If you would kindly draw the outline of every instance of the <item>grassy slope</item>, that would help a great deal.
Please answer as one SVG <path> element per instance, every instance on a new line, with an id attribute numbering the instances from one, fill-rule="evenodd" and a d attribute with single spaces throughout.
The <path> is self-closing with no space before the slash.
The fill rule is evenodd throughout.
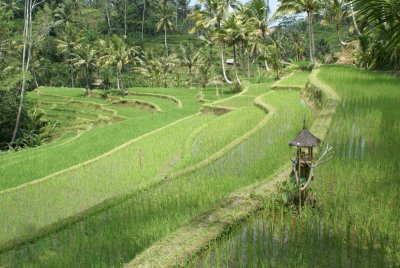
<path id="1" fill-rule="evenodd" d="M 183 102 L 183 109 L 180 109 L 171 104 L 171 109 L 164 112 L 153 114 L 128 107 L 115 107 L 105 106 L 111 108 L 128 117 L 134 117 L 134 121 L 130 119 L 99 128 L 94 128 L 87 131 L 78 137 L 72 142 L 59 145 L 56 143 L 44 146 L 45 150 L 40 147 L 27 149 L 13 154 L 0 155 L 1 162 L 0 167 L 1 172 L 0 179 L 0 190 L 2 190 L 20 185 L 27 182 L 32 181 L 100 155 L 129 140 L 134 138 L 184 117 L 198 112 L 201 104 L 197 102 L 196 97 L 197 90 L 182 89 L 146 88 L 135 88 L 135 91 L 146 92 L 153 92 L 163 94 L 167 91 L 175 96 Z M 54 93 L 76 98 L 82 95 L 83 89 L 75 89 L 70 91 L 61 89 L 48 88 L 41 90 L 45 93 L 54 94 Z M 216 99 L 214 89 L 206 89 L 207 98 Z M 165 100 L 160 99 L 161 107 L 165 107 Z M 67 155 L 72 155 L 75 157 L 64 157 Z M 90 101 L 96 100 L 92 97 Z"/>
<path id="2" fill-rule="evenodd" d="M 400 238 L 397 228 L 400 217 L 400 211 L 397 205 L 400 191 L 398 184 L 398 137 L 400 130 L 398 123 L 400 97 L 399 78 L 363 71 L 352 67 L 334 66 L 324 66 L 317 77 L 333 88 L 342 97 L 342 102 L 339 106 L 326 140 L 334 146 L 337 155 L 332 161 L 316 170 L 314 190 L 317 191 L 318 209 L 306 209 L 303 213 L 303 217 L 299 218 L 283 211 L 273 220 L 275 216 L 267 212 L 237 231 L 202 259 L 202 268 L 229 262 L 238 265 L 258 267 L 264 266 L 283 267 L 297 266 L 312 267 L 396 267 L 400 265 L 400 257 L 399 252 Z"/>
<path id="3" fill-rule="evenodd" d="M 81 265 L 86 266 L 95 264 L 102 265 L 114 265 L 130 259 L 144 248 L 170 231 L 182 225 L 199 213 L 208 209 L 225 195 L 231 191 L 259 180 L 286 161 L 288 151 L 283 152 L 280 148 L 285 147 L 288 138 L 293 135 L 300 126 L 303 116 L 309 114 L 306 108 L 300 104 L 297 92 L 274 92 L 267 100 L 278 105 L 285 106 L 289 104 L 293 107 L 293 113 L 287 113 L 276 115 L 269 125 L 241 144 L 217 161 L 197 172 L 167 181 L 146 191 L 139 193 L 121 205 L 91 217 L 40 240 L 33 244 L 35 250 L 28 254 L 23 254 L 25 246 L 8 252 L 1 257 L 2 263 L 12 263 L 17 266 L 28 261 L 33 264 L 49 266 L 56 263 L 66 266 Z M 254 86 L 254 92 L 261 90 Z M 274 161 L 266 161 L 273 156 Z M 250 89 L 249 94 L 254 94 Z M 293 124 L 287 123 L 293 120 Z"/>
<path id="4" fill-rule="evenodd" d="M 289 75 L 288 79 L 283 79 L 276 82 L 273 86 L 273 88 L 291 88 L 296 89 L 294 88 L 301 89 L 302 89 L 306 83 L 307 79 L 307 78 L 310 73 L 306 72 L 296 71 L 298 72 L 294 72 Z"/>

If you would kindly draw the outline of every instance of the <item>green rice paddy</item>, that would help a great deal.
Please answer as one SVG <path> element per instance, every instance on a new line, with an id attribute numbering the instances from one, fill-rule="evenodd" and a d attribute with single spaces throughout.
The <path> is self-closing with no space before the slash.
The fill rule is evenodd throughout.
<path id="1" fill-rule="evenodd" d="M 0 220 L 0 267 L 119 267 L 129 262 L 156 242 L 213 210 L 228 194 L 263 181 L 289 163 L 292 153 L 287 144 L 301 128 L 304 118 L 310 126 L 316 113 L 309 108 L 298 90 L 271 90 L 272 79 L 260 84 L 249 81 L 244 92 L 233 96 L 227 88 L 208 88 L 204 90 L 207 105 L 229 107 L 232 111 L 219 116 L 199 113 L 202 105 L 197 98 L 197 89 L 167 88 L 129 88 L 132 94 L 124 97 L 113 94 L 106 100 L 99 98 L 100 90 L 91 98 L 84 97 L 84 89 L 44 88 L 27 96 L 49 119 L 59 123 L 60 137 L 53 142 L 39 147 L 0 155 L 0 210 L 4 216 Z M 398 78 L 341 66 L 323 66 L 317 77 L 342 97 L 326 139 L 335 149 L 335 158 L 317 170 L 313 185 L 317 198 L 316 207 L 305 207 L 300 217 L 293 211 L 268 202 L 267 208 L 233 230 L 190 263 L 190 267 L 325 267 L 329 266 L 366 267 L 395 267 L 400 265 L 398 225 L 400 214 L 397 203 L 400 190 L 397 177 L 399 164 L 398 149 L 400 91 Z M 296 72 L 277 83 L 284 88 L 303 88 L 306 82 L 307 73 Z M 154 104 L 158 111 L 128 104 L 134 100 Z M 116 105 L 116 100 L 125 102 Z"/>
<path id="2" fill-rule="evenodd" d="M 397 137 L 400 131 L 398 122 L 400 98 L 399 78 L 363 71 L 352 67 L 324 66 L 317 76 L 340 95 L 342 100 L 334 117 L 326 142 L 331 143 L 336 151 L 335 158 L 317 170 L 313 187 L 317 198 L 316 208 L 306 207 L 300 217 L 291 211 L 279 207 L 271 208 L 252 219 L 249 223 L 239 227 L 221 242 L 216 244 L 211 250 L 204 254 L 191 265 L 201 267 L 227 267 L 231 266 L 264 267 L 396 267 L 400 265 L 398 222 L 400 218 L 400 212 L 397 200 L 400 192 L 398 177 L 399 158 L 398 151 L 400 147 Z"/>

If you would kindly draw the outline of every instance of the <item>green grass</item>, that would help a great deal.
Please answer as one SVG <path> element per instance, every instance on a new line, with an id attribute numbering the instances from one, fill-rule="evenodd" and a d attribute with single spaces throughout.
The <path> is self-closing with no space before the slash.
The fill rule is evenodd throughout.
<path id="1" fill-rule="evenodd" d="M 175 96 L 181 100 L 183 105 L 182 109 L 175 108 L 165 112 L 157 113 L 150 113 L 129 107 L 121 107 L 106 105 L 102 107 L 115 110 L 121 115 L 133 118 L 98 128 L 92 127 L 85 131 L 71 143 L 67 143 L 53 147 L 53 146 L 59 143 L 45 145 L 45 150 L 38 148 L 32 148 L 11 154 L 0 155 L 0 190 L 11 188 L 37 179 L 93 158 L 112 149 L 117 146 L 134 138 L 175 121 L 186 116 L 197 113 L 201 106 L 196 97 L 197 90 L 193 89 L 135 88 L 138 91 L 163 94 L 167 92 Z M 77 133 L 74 127 L 76 123 L 78 128 L 87 127 L 87 123 L 82 124 L 75 113 L 67 120 L 63 119 L 62 113 L 54 114 L 53 120 L 67 127 L 71 127 L 72 133 Z M 67 96 L 77 96 L 82 89 L 72 89 L 72 93 L 68 93 L 68 89 L 44 88 L 42 89 L 49 93 L 54 93 L 60 92 Z M 84 110 L 90 108 L 91 103 L 87 103 L 87 107 L 78 103 L 74 104 L 57 104 L 56 107 L 71 107 L 72 110 Z M 100 114 L 105 111 L 92 108 L 92 114 Z M 153 102 L 164 104 L 165 100 L 160 99 Z M 93 97 L 84 99 L 93 102 L 96 98 Z M 38 107 L 48 110 L 48 105 L 42 106 Z M 73 154 L 74 157 L 64 157 Z"/>
<path id="2" fill-rule="evenodd" d="M 3 218 L 1 225 L 5 228 L 0 233 L 0 241 L 4 242 L 10 239 L 25 235 L 55 223 L 61 219 L 72 217 L 110 198 L 127 194 L 147 187 L 162 180 L 179 155 L 184 147 L 175 140 L 182 140 L 189 135 L 194 128 L 213 118 L 209 115 L 191 117 L 173 127 L 169 127 L 135 142 L 107 156 L 89 164 L 81 166 L 54 176 L 45 181 L 7 193 L 0 194 L 0 206 L 5 215 L 14 215 L 13 217 Z M 35 211 L 35 218 L 27 220 L 25 215 L 29 215 L 30 211 Z"/>
<path id="3" fill-rule="evenodd" d="M 288 76 L 280 80 L 273 85 L 273 87 L 282 88 L 286 87 L 289 88 L 303 88 L 305 85 L 307 81 L 307 78 L 310 73 L 297 71 L 292 73 Z"/>
<path id="4" fill-rule="evenodd" d="M 176 166 L 175 170 L 191 166 L 212 156 L 217 151 L 232 142 L 238 137 L 242 136 L 253 128 L 266 116 L 264 112 L 254 106 L 248 106 L 226 114 L 196 129 L 188 139 L 185 150 L 184 158 L 179 165 Z M 237 98 L 241 98 L 239 95 Z"/>
<path id="5" fill-rule="evenodd" d="M 234 98 L 226 100 L 227 101 L 222 101 L 217 104 L 220 106 L 236 108 L 251 105 L 253 102 L 255 98 L 252 96 L 239 96 Z"/>
<path id="6" fill-rule="evenodd" d="M 45 95 L 51 95 L 58 96 L 71 97 L 69 98 L 76 97 L 83 97 L 85 94 L 85 89 L 81 88 L 65 88 L 45 87 L 41 87 L 40 89 L 39 87 L 39 92 Z"/>
<path id="7" fill-rule="evenodd" d="M 222 242 L 206 253 L 197 262 L 203 267 L 225 267 L 228 263 L 237 266 L 262 267 L 289 267 L 293 266 L 308 267 L 398 267 L 400 263 L 398 222 L 400 221 L 400 210 L 397 204 L 400 190 L 398 186 L 399 140 L 400 129 L 398 124 L 400 97 L 399 78 L 360 70 L 352 67 L 334 66 L 324 66 L 317 77 L 329 85 L 341 96 L 342 100 L 334 117 L 326 142 L 333 144 L 336 154 L 333 160 L 317 169 L 313 186 L 317 199 L 316 208 L 306 207 L 301 217 L 277 207 L 276 212 L 267 211 L 240 227 Z"/>
<path id="8" fill-rule="evenodd" d="M 89 217 L 77 223 L 66 226 L 61 230 L 33 242 L 3 253 L 0 258 L 1 265 L 22 266 L 28 264 L 37 267 L 56 266 L 118 266 L 130 260 L 141 251 L 168 233 L 178 228 L 200 213 L 205 212 L 230 192 L 263 179 L 286 162 L 291 152 L 287 147 L 287 140 L 296 133 L 304 116 L 309 117 L 309 111 L 300 101 L 298 91 L 269 92 L 262 100 L 277 109 L 265 127 L 216 161 L 198 171 L 165 181 L 161 184 L 149 188 L 136 194 L 120 205 L 110 208 L 105 211 Z M 123 172 L 131 173 L 135 171 L 122 171 L 127 166 L 122 163 L 116 163 L 107 167 L 107 175 L 115 179 L 108 182 L 112 188 L 120 186 L 114 180 Z M 90 170 L 76 174 L 86 178 L 90 185 L 91 172 L 105 172 L 101 165 L 96 165 Z M 70 196 L 75 191 L 82 191 L 76 188 L 68 187 Z M 109 187 L 103 190 L 96 189 L 104 194 L 112 191 Z M 161 153 L 167 153 L 158 146 L 152 149 Z M 288 106 L 292 108 L 286 112 L 282 112 Z M 153 138 L 155 143 L 160 139 Z M 153 169 L 154 167 L 146 166 L 146 168 Z M 124 187 L 131 187 L 128 183 Z M 222 131 L 220 135 L 227 134 Z M 166 136 L 162 135 L 164 141 Z"/>

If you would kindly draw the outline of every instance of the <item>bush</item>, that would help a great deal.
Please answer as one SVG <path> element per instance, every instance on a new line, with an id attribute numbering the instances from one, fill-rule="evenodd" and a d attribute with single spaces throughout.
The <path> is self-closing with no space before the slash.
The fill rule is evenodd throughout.
<path id="1" fill-rule="evenodd" d="M 239 92 L 243 91 L 243 87 L 238 81 L 234 81 L 231 86 L 231 91 L 234 93 L 241 93 Z"/>
<path id="2" fill-rule="evenodd" d="M 315 66 L 312 62 L 308 61 L 301 61 L 299 62 L 295 62 L 294 64 L 298 70 L 310 72 L 315 68 Z"/>
<path id="3" fill-rule="evenodd" d="M 10 143 L 15 125 L 16 117 L 18 110 L 19 100 L 13 92 L 8 90 L 0 90 L 0 150 L 5 150 L 11 147 L 28 147 L 41 145 L 42 141 L 50 136 L 50 129 L 48 126 L 48 122 L 43 119 L 43 114 L 25 104 L 22 109 L 19 129 L 17 133 L 17 137 L 14 143 Z"/>
<path id="4" fill-rule="evenodd" d="M 6 90 L 0 90 L 0 105 L 1 109 L 0 110 L 0 150 L 6 149 L 8 147 L 8 143 L 10 142 L 15 124 L 16 116 L 18 109 L 18 104 L 17 99 L 15 95 L 12 91 Z M 25 111 L 22 112 L 25 113 Z"/>

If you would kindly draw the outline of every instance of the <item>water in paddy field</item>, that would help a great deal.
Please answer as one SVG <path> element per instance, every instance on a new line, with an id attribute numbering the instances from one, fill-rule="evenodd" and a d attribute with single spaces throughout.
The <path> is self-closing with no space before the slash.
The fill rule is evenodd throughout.
<path id="1" fill-rule="evenodd" d="M 190 267 L 204 268 L 211 267 L 227 267 L 231 268 L 238 267 L 385 267 L 385 254 L 382 250 L 361 246 L 361 241 L 354 241 L 347 243 L 340 237 L 332 236 L 330 229 L 329 222 L 322 217 L 315 217 L 306 221 L 299 220 L 289 215 L 264 214 L 256 216 L 249 222 L 241 226 L 236 227 L 231 234 L 213 245 L 193 262 Z"/>
<path id="2" fill-rule="evenodd" d="M 399 142 L 391 140 L 393 130 L 399 131 L 400 123 L 384 122 L 381 113 L 372 106 L 358 108 L 353 105 L 344 104 L 342 114 L 334 122 L 326 142 L 334 147 L 335 153 L 334 159 L 322 167 L 316 174 L 316 180 L 327 181 L 315 187 L 317 191 L 317 204 L 315 208 L 305 207 L 300 218 L 297 213 L 281 207 L 264 211 L 236 227 L 227 235 L 213 245 L 193 262 L 193 267 L 357 267 L 399 267 L 398 253 L 399 245 L 398 235 L 394 232 L 398 223 L 396 216 L 397 205 L 392 203 L 393 209 L 387 209 L 387 195 L 393 195 L 396 191 L 391 192 L 387 189 L 399 187 L 390 179 L 398 173 L 398 163 L 393 146 Z M 368 191 L 377 191 L 372 195 L 368 195 Z M 386 124 L 390 125 L 389 131 Z"/>

